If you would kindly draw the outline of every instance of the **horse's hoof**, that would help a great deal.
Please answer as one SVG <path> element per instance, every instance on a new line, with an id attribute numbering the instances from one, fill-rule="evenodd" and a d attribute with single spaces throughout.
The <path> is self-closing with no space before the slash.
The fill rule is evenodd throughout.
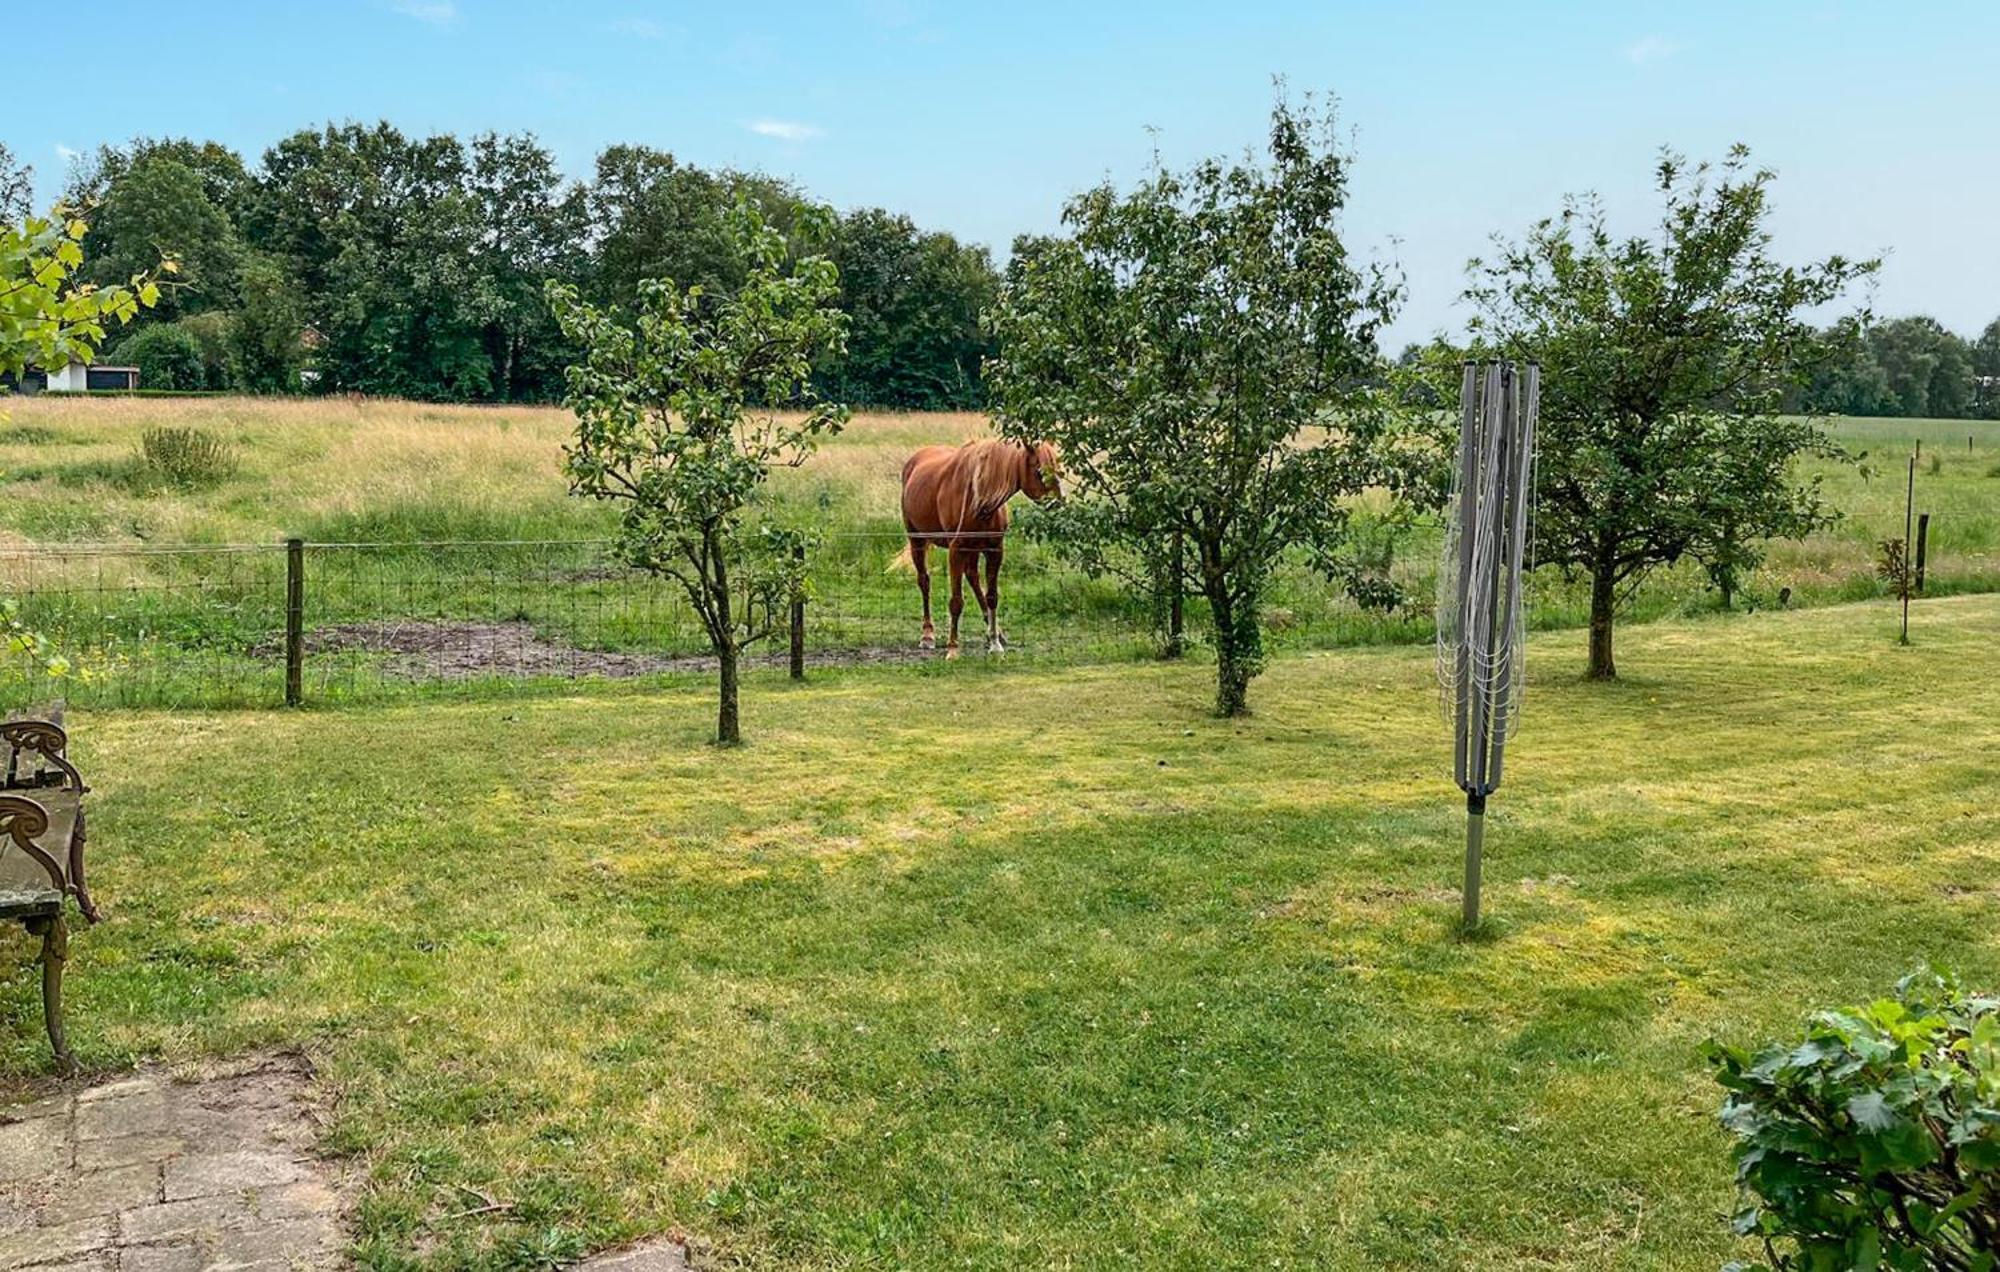
<path id="1" fill-rule="evenodd" d="M 920 639 L 918 648 L 923 651 L 930 651 L 936 649 L 936 643 L 934 637 L 930 636 L 926 636 Z"/>
<path id="2" fill-rule="evenodd" d="M 948 646 L 945 653 L 946 660 L 957 660 L 960 656 L 960 648 L 957 646 Z"/>

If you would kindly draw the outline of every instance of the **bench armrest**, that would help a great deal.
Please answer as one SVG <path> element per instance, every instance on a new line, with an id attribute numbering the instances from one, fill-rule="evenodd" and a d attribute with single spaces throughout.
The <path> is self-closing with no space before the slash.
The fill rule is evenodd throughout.
<path id="1" fill-rule="evenodd" d="M 0 793 L 0 851 L 4 851 L 8 842 L 39 864 L 47 874 L 54 890 L 61 894 L 69 894 L 72 889 L 64 868 L 36 839 L 49 829 L 50 818 L 46 809 L 33 799 L 18 794 Z"/>
<path id="2" fill-rule="evenodd" d="M 77 769 L 65 757 L 67 736 L 61 725 L 49 720 L 19 719 L 0 723 L 0 746 L 7 750 L 4 785 L 11 788 L 19 782 L 22 755 L 33 752 L 65 775 L 68 787 L 80 794 L 87 790 Z"/>

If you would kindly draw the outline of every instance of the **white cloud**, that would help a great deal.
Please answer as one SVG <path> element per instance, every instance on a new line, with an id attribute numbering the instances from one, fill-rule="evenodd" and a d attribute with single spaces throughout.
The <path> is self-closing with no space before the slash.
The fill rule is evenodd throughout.
<path id="1" fill-rule="evenodd" d="M 802 142 L 822 135 L 822 130 L 816 126 L 793 121 L 763 119 L 753 121 L 745 125 L 752 132 L 762 136 L 789 142 Z"/>
<path id="2" fill-rule="evenodd" d="M 606 30 L 611 33 L 650 41 L 662 39 L 667 33 L 667 28 L 661 23 L 652 19 L 640 17 L 629 17 L 612 21 L 606 25 Z"/>
<path id="3" fill-rule="evenodd" d="M 66 161 L 75 161 L 81 157 L 81 152 L 65 144 L 57 143 L 54 148 L 59 157 Z"/>
<path id="4" fill-rule="evenodd" d="M 1625 58 L 1637 65 L 1643 65 L 1664 60 L 1678 54 L 1682 48 L 1680 44 L 1657 35 L 1647 35 L 1624 50 Z"/>
<path id="5" fill-rule="evenodd" d="M 460 17 L 454 0 L 393 0 L 392 8 L 400 14 L 434 26 L 447 26 L 455 23 Z"/>

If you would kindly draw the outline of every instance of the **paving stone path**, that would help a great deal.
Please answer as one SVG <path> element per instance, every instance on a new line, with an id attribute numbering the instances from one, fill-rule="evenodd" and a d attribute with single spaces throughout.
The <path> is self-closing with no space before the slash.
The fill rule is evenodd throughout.
<path id="1" fill-rule="evenodd" d="M 348 1244 L 341 1225 L 346 1201 L 337 1170 L 311 1152 L 319 1131 L 315 1092 L 303 1061 L 289 1057 L 260 1057 L 184 1083 L 156 1070 L 0 1111 L 0 1268 L 86 1269 L 155 1272 L 208 1268 L 279 1269 L 337 1267 Z"/>
<path id="2" fill-rule="evenodd" d="M 344 1267 L 349 1190 L 340 1167 L 316 1155 L 321 1097 L 302 1058 L 263 1056 L 209 1069 L 189 1082 L 157 1070 L 11 1107 L 0 1106 L 0 1269 L 33 1268 L 40 1272 L 192 1272 L 196 1269 L 266 1270 Z M 658 1241 L 595 1257 L 580 1266 L 590 1272 L 686 1272 L 688 1252 L 678 1242 Z"/>

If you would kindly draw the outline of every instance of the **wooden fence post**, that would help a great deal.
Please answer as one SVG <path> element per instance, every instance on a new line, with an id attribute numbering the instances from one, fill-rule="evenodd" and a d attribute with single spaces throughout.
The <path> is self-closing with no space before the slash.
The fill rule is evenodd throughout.
<path id="1" fill-rule="evenodd" d="M 286 540 L 285 677 L 285 701 L 287 706 L 296 707 L 303 703 L 304 540 L 294 537 Z"/>
<path id="2" fill-rule="evenodd" d="M 1924 590 L 1925 582 L 1928 530 L 1931 514 L 1925 513 L 1919 515 L 1916 534 L 1915 555 L 1915 590 L 1920 593 Z"/>
<path id="3" fill-rule="evenodd" d="M 790 624 L 789 674 L 792 680 L 802 680 L 805 673 L 805 614 L 804 569 L 805 550 L 803 545 L 795 545 L 794 550 L 795 577 L 790 610 Z"/>

